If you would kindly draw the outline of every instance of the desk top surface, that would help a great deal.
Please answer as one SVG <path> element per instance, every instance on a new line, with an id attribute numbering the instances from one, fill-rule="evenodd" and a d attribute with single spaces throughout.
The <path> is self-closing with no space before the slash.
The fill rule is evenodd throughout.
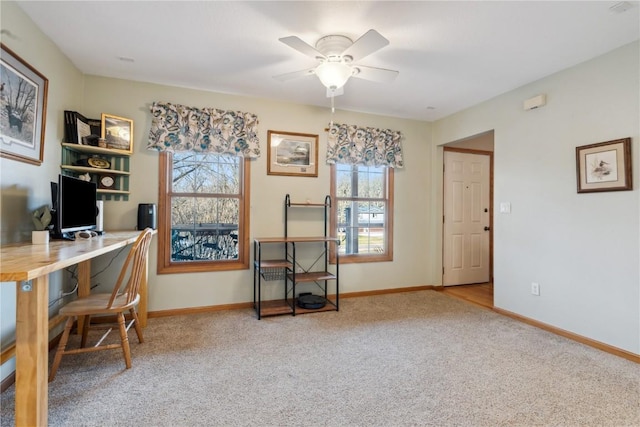
<path id="1" fill-rule="evenodd" d="M 102 235 L 89 239 L 78 239 L 74 241 L 58 240 L 52 240 L 46 245 L 36 245 L 29 242 L 15 243 L 0 246 L 0 281 L 4 282 L 11 281 L 21 281 L 30 280 L 87 260 L 112 251 L 135 242 L 141 231 L 135 230 L 106 232 Z"/>

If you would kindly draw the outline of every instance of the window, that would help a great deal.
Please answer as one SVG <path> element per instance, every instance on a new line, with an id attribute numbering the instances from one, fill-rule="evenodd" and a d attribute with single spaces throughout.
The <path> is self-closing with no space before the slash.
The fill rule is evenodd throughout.
<path id="1" fill-rule="evenodd" d="M 208 153 L 182 152 L 163 152 L 160 156 L 160 175 L 158 273 L 175 273 L 247 269 L 249 264 L 249 160 L 241 157 Z"/>
<path id="2" fill-rule="evenodd" d="M 355 165 L 336 164 L 331 166 L 331 195 L 332 199 L 331 224 L 332 235 L 340 238 L 340 263 L 361 262 L 392 261 L 393 257 L 393 168 Z"/>

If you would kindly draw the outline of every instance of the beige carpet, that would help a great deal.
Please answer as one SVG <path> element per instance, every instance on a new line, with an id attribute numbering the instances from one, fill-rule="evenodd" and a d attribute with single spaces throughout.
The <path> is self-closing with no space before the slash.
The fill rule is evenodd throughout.
<path id="1" fill-rule="evenodd" d="M 425 291 L 341 300 L 341 311 L 257 319 L 251 309 L 150 320 L 145 333 L 146 343 L 139 345 L 131 331 L 133 368 L 126 371 L 119 351 L 66 357 L 49 391 L 49 420 L 51 426 L 491 426 L 640 426 L 640 370 L 637 364 L 566 339 L 434 291 Z M 1 394 L 1 426 L 13 425 L 14 387 Z"/>

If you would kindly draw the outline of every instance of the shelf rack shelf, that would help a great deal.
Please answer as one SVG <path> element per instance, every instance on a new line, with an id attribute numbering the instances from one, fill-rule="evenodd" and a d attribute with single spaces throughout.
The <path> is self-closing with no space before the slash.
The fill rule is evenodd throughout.
<path id="1" fill-rule="evenodd" d="M 92 181 L 98 183 L 101 177 L 107 175 L 111 175 L 114 180 L 114 185 L 110 188 L 102 188 L 99 185 L 97 190 L 98 198 L 104 200 L 128 200 L 129 195 L 130 159 L 131 154 L 128 151 L 62 142 L 62 153 L 61 172 L 67 175 L 76 177 L 88 173 L 91 177 Z M 96 157 L 109 161 L 110 167 L 105 169 L 79 165 L 76 164 L 80 161 L 92 157 Z"/>

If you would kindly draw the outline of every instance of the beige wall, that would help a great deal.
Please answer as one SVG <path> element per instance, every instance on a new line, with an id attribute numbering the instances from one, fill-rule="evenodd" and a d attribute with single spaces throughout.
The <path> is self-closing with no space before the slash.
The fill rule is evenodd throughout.
<path id="1" fill-rule="evenodd" d="M 102 111 L 130 118 L 135 121 L 134 154 L 131 160 L 130 200 L 105 202 L 105 229 L 135 228 L 138 203 L 158 203 L 158 153 L 145 149 L 151 118 L 148 108 L 153 101 L 164 101 L 192 106 L 247 111 L 259 116 L 259 136 L 263 152 L 260 158 L 251 162 L 251 238 L 283 235 L 284 196 L 289 193 L 293 200 L 322 202 L 330 190 L 329 166 L 324 163 L 326 152 L 326 128 L 332 118 L 329 106 L 322 108 L 166 86 L 91 76 L 85 76 L 86 96 L 84 114 L 97 117 Z M 434 253 L 428 228 L 430 211 L 428 203 L 430 193 L 428 164 L 430 153 L 430 123 L 348 112 L 337 110 L 333 121 L 398 130 L 404 134 L 403 146 L 406 167 L 395 172 L 395 241 L 393 262 L 343 265 L 340 270 L 341 292 L 347 292 L 438 284 L 440 279 L 429 266 L 428 260 L 439 255 Z M 156 275 L 156 248 L 154 242 L 151 266 L 149 308 L 153 311 L 252 301 L 252 270 L 211 273 Z M 266 175 L 266 143 L 268 130 L 292 131 L 320 135 L 318 178 L 275 176 Z M 316 226 L 308 233 L 315 235 L 321 230 L 322 215 L 318 212 Z M 279 288 L 270 284 L 271 289 Z"/>
<path id="2" fill-rule="evenodd" d="M 51 205 L 50 181 L 56 181 L 60 170 L 61 149 L 59 144 L 63 136 L 63 110 L 81 108 L 84 77 L 58 49 L 13 2 L 1 1 L 0 6 L 1 28 L 10 32 L 12 36 L 2 35 L 2 42 L 29 64 L 45 76 L 49 80 L 44 151 L 44 164 L 37 166 L 0 157 L 0 242 L 30 241 L 33 226 L 30 212 L 46 204 Z M 0 288 L 0 344 L 13 341 L 15 333 L 15 283 L 1 283 Z M 62 273 L 51 274 L 50 285 L 50 295 L 57 295 L 63 284 Z M 14 359 L 0 366 L 0 377 L 4 378 L 14 370 Z"/>
<path id="3" fill-rule="evenodd" d="M 494 164 L 494 303 L 498 307 L 640 355 L 640 209 L 638 161 L 640 134 L 640 45 L 635 42 L 604 55 L 530 84 L 434 123 L 433 160 L 437 165 L 442 159 L 442 144 L 493 130 L 495 139 Z M 625 137 L 632 137 L 633 191 L 577 194 L 575 147 Z M 541 93 L 547 93 L 547 105 L 535 110 L 523 111 L 522 101 Z M 441 213 L 441 185 L 434 184 L 434 206 Z M 499 214 L 500 202 L 511 202 L 512 214 Z M 540 296 L 533 296 L 530 291 L 532 281 L 540 284 Z M 434 172 L 434 182 L 441 181 L 441 174 Z"/>
<path id="4" fill-rule="evenodd" d="M 480 150 L 481 151 L 493 152 L 494 148 L 494 131 L 489 131 L 483 133 L 479 135 L 476 135 L 456 141 L 452 142 L 446 144 L 446 147 L 464 149 Z"/>

